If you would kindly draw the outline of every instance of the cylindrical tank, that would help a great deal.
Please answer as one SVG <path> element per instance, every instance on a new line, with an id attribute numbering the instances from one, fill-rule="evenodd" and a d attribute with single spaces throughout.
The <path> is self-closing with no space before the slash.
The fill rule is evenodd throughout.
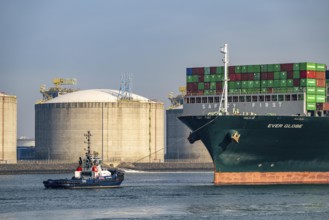
<path id="1" fill-rule="evenodd" d="M 166 142 L 167 146 L 166 151 L 166 160 L 170 161 L 171 160 L 182 161 L 186 160 L 198 162 L 212 162 L 210 155 L 201 141 L 195 142 L 194 144 L 190 144 L 187 139 L 189 135 L 190 130 L 183 123 L 179 121 L 178 117 L 182 115 L 183 111 L 182 106 L 174 109 L 170 109 L 166 111 Z"/>
<path id="2" fill-rule="evenodd" d="M 87 131 L 91 131 L 91 152 L 96 151 L 103 160 L 105 162 L 160 162 L 164 160 L 164 108 L 163 103 L 152 101 L 143 97 L 133 94 L 131 100 L 118 100 L 118 91 L 114 90 L 82 90 L 75 92 L 63 95 L 43 103 L 35 105 L 35 127 L 36 157 L 39 159 L 47 159 L 65 161 L 77 161 L 78 157 L 83 156 L 87 147 L 84 135 Z"/>
<path id="3" fill-rule="evenodd" d="M 17 152 L 16 154 L 17 140 L 17 100 L 16 96 L 7 95 L 3 93 L 0 93 L 0 163 L 17 163 Z"/>

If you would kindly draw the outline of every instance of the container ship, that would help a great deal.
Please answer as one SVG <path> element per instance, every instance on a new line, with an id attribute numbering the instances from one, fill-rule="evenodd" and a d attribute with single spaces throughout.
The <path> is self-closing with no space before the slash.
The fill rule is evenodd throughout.
<path id="1" fill-rule="evenodd" d="M 224 65 L 213 67 L 195 67 L 186 69 L 186 95 L 184 99 L 183 115 L 178 118 L 192 130 L 187 140 L 192 144 L 197 141 L 202 141 L 209 153 L 214 164 L 214 184 L 219 185 L 231 184 L 235 185 L 286 184 L 329 184 L 329 142 L 327 137 L 329 129 L 329 109 L 327 80 L 328 76 L 327 65 L 319 63 L 307 62 L 254 65 L 228 66 L 228 47 L 226 43 L 221 51 L 224 55 Z"/>

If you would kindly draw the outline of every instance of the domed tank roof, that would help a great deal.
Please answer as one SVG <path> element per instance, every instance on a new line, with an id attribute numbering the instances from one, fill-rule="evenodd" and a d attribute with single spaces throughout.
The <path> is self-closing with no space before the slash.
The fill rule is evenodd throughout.
<path id="1" fill-rule="evenodd" d="M 117 90 L 103 89 L 92 89 L 90 90 L 81 90 L 56 97 L 56 98 L 47 101 L 44 103 L 62 103 L 81 102 L 117 102 L 118 98 L 119 91 Z M 151 100 L 141 96 L 131 93 L 131 96 L 133 100 L 143 102 L 153 102 Z"/>

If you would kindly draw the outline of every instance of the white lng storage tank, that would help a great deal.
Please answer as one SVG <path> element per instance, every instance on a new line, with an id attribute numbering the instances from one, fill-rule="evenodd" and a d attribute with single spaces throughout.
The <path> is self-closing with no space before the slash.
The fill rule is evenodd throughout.
<path id="1" fill-rule="evenodd" d="M 131 98 L 122 100 L 118 99 L 118 95 L 119 91 L 115 90 L 101 89 L 95 89 L 91 90 L 83 90 L 66 94 L 44 102 L 35 105 L 35 133 L 36 155 L 37 159 L 48 160 L 70 161 L 75 162 L 79 156 L 83 157 L 87 147 L 84 135 L 87 131 L 91 131 L 91 150 L 97 152 L 104 162 L 163 162 L 164 158 L 164 107 L 163 103 L 151 100 L 135 94 L 131 94 Z"/>
<path id="2" fill-rule="evenodd" d="M 17 101 L 16 96 L 8 95 L 0 92 L 0 163 L 17 163 L 17 150 L 16 152 L 17 144 Z"/>

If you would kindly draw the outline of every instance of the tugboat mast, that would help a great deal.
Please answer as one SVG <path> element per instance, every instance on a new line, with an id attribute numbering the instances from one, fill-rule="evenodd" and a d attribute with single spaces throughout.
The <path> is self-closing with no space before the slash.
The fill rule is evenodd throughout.
<path id="1" fill-rule="evenodd" d="M 87 148 L 88 146 L 87 151 L 87 156 L 90 156 L 91 155 L 90 148 L 90 137 L 93 135 L 89 132 L 91 131 L 87 131 L 87 134 L 84 134 L 85 138 L 86 136 L 87 142 L 84 143 L 87 143 Z"/>

